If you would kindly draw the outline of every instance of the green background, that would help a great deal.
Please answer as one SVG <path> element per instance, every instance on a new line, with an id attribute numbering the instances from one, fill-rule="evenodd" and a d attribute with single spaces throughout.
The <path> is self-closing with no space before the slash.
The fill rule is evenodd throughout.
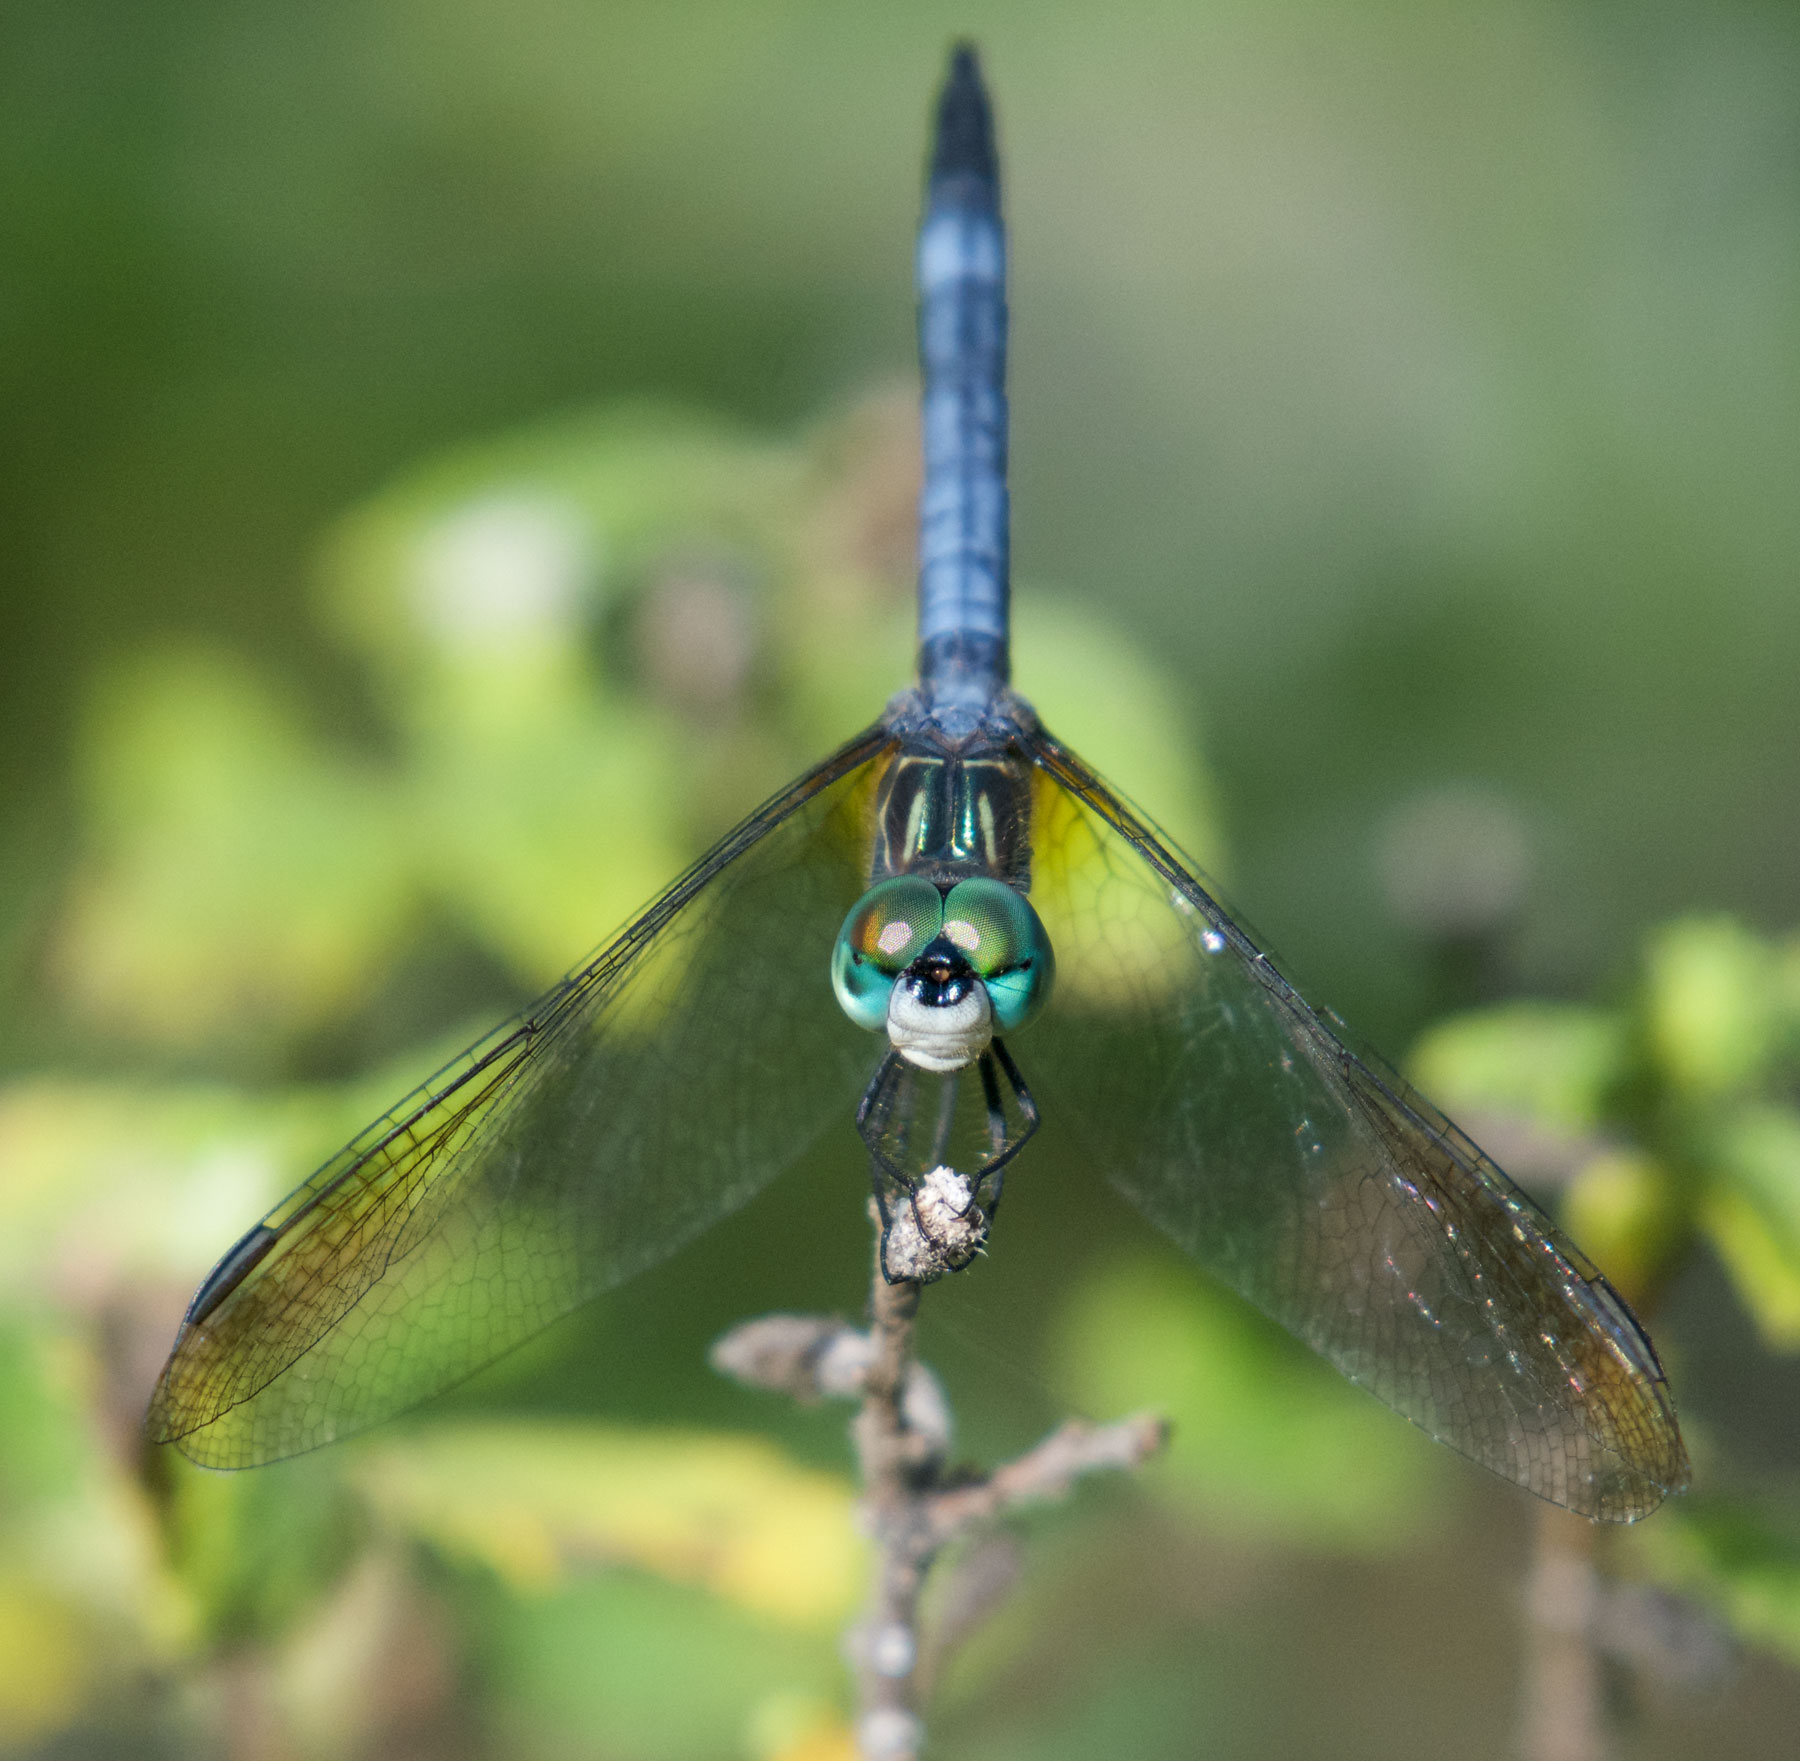
<path id="1" fill-rule="evenodd" d="M 1796 1084 L 1785 930 L 1800 920 L 1794 670 L 1800 651 L 1800 18 L 1781 5 L 1039 5 L 77 4 L 0 23 L 0 1187 L 7 1209 L 0 1636 L 16 1655 L 0 1736 L 23 1753 L 800 1755 L 838 1692 L 828 1614 L 771 1618 L 591 1536 L 546 1492 L 530 1513 L 578 1563 L 541 1582 L 491 1533 L 454 1545 L 424 1491 L 408 1500 L 401 1435 L 240 1482 L 136 1461 L 129 1430 L 186 1289 L 261 1207 L 451 1046 L 605 933 L 629 905 L 583 894 L 566 858 L 614 858 L 516 797 L 517 777 L 568 778 L 642 887 L 904 683 L 905 406 L 912 370 L 910 259 L 926 105 L 953 34 L 979 37 L 1000 107 L 1012 247 L 1015 563 L 1046 678 L 1091 652 L 1132 710 L 1099 764 L 1193 839 L 1313 994 L 1397 1057 L 1448 1010 L 1529 995 L 1594 1011 L 1500 1030 L 1499 1075 L 1442 1037 L 1439 1084 L 1623 1143 L 1639 1160 L 1583 1213 L 1652 1286 L 1702 1485 L 1733 1496 L 1619 1569 L 1693 1586 L 1751 1645 L 1735 1673 L 1686 1691 L 1664 1670 L 1613 1664 L 1618 1754 L 1780 1755 L 1800 1714 L 1798 1533 L 1800 1154 L 1782 1134 Z M 1013 1448 L 1071 1403 L 1171 1406 L 1191 1449 L 1147 1490 L 1108 1488 L 1030 1526 L 1026 1585 L 945 1692 L 946 1755 L 1505 1755 L 1517 1708 L 1528 1504 L 1440 1460 L 1164 1260 L 1147 1234 L 1046 1183 L 1041 1205 L 1011 1200 L 994 1261 L 944 1295 L 933 1356 L 963 1398 L 972 1453 Z M 600 617 L 559 723 L 506 722 L 519 768 L 477 774 L 482 682 L 435 670 L 371 612 L 402 548 L 463 496 L 524 481 L 570 493 L 615 540 L 622 605 L 674 557 L 763 608 L 747 745 L 639 678 L 643 650 Z M 841 1414 L 782 1415 L 706 1378 L 705 1344 L 759 1306 L 860 1303 L 855 1183 L 821 1166 L 455 1403 L 456 1424 L 522 1411 L 693 1437 L 766 1430 L 807 1471 L 842 1473 Z M 460 894 L 421 854 L 460 804 L 479 850 L 521 852 Z M 859 580 L 851 652 L 809 651 L 803 588 Z M 652 786 L 593 774 L 629 731 L 671 768 Z M 768 1242 L 824 1213 L 816 1256 L 769 1272 Z M 1697 911 L 1753 926 L 1672 943 L 1652 926 Z M 697 766 L 715 778 L 673 822 L 655 816 Z M 1561 1035 L 1571 1024 L 1610 1046 L 1592 1077 Z"/>

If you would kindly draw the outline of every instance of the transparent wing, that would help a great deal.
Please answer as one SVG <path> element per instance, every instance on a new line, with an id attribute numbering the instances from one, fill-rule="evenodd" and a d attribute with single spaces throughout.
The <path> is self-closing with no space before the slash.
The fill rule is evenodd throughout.
<path id="1" fill-rule="evenodd" d="M 515 1023 L 496 1031 L 345 1148 L 244 1238 L 201 1289 L 155 1392 L 148 1431 L 207 1466 L 242 1467 L 298 1453 L 374 1424 L 459 1381 L 589 1298 L 659 1260 L 747 1200 L 803 1152 L 830 1118 L 849 1119 L 868 1076 L 869 1045 L 833 1005 L 824 969 L 828 938 L 865 884 L 870 782 L 887 737 L 872 729 L 778 796 L 724 839 L 593 960 Z"/>
<path id="2" fill-rule="evenodd" d="M 1553 1502 L 1598 1519 L 1635 1520 L 1687 1483 L 1688 1464 L 1651 1342 L 1597 1270 L 1473 1143 L 1394 1078 L 1359 1061 L 1235 926 L 1172 850 L 1072 753 L 1045 735 L 1035 741 L 1034 899 L 1058 958 L 1057 996 L 1016 1050 L 1044 1110 L 1046 1137 L 1065 1118 L 1083 1152 L 1154 1223 L 1200 1263 L 1432 1437 Z"/>

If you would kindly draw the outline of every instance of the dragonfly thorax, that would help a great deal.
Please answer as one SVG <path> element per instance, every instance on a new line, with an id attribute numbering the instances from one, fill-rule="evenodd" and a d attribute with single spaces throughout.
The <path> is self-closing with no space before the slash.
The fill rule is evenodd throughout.
<path id="1" fill-rule="evenodd" d="M 882 777 L 875 808 L 871 876 L 925 875 L 945 889 L 962 878 L 995 877 L 1022 891 L 1030 885 L 1030 771 L 1016 754 L 1003 748 L 971 752 L 944 750 L 921 737 L 921 744 L 894 757 Z"/>

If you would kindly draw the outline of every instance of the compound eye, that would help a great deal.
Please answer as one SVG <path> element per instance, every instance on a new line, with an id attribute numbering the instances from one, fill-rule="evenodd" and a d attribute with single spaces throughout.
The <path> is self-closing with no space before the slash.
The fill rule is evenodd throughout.
<path id="1" fill-rule="evenodd" d="M 885 1027 L 889 996 L 896 978 L 939 934 L 943 921 L 943 897 L 934 885 L 920 877 L 901 875 L 882 881 L 865 894 L 849 912 L 833 946 L 830 975 L 837 999 L 851 1021 L 873 1031 Z"/>
<path id="2" fill-rule="evenodd" d="M 956 946 L 987 988 L 997 1024 L 1008 1031 L 1022 1026 L 1040 1010 L 1049 997 L 1054 975 L 1054 957 L 1050 939 L 1037 913 L 1022 894 L 998 880 L 980 877 L 957 883 L 942 902 L 942 934 Z"/>

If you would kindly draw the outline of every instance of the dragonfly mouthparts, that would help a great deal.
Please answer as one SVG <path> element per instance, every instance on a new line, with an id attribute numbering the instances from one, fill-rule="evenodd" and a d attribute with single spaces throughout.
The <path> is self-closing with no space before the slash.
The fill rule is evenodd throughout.
<path id="1" fill-rule="evenodd" d="M 897 979 L 889 998 L 887 1026 L 890 1043 L 908 1062 L 928 1071 L 946 1073 L 965 1068 L 985 1051 L 993 1035 L 993 1009 L 985 986 L 947 938 L 940 937 Z"/>

